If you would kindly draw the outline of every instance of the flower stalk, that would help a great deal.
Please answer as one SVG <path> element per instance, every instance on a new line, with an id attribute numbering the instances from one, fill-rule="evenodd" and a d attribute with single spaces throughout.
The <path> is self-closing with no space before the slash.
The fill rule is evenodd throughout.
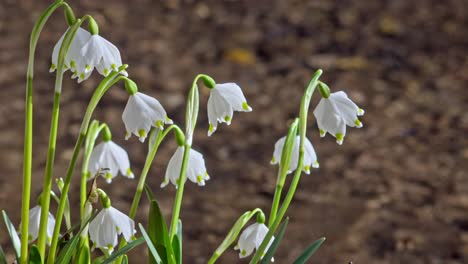
<path id="1" fill-rule="evenodd" d="M 322 70 L 317 70 L 309 83 L 303 96 L 301 101 L 299 122 L 300 140 L 300 144 L 298 164 L 297 168 L 295 172 L 294 176 L 287 194 L 275 219 L 269 230 L 262 243 L 251 260 L 249 264 L 254 264 L 259 262 L 262 256 L 265 252 L 270 240 L 273 236 L 280 224 L 293 198 L 302 173 L 302 169 L 304 157 L 305 150 L 304 145 L 306 135 L 307 125 L 307 119 L 308 111 L 311 99 L 316 87 L 317 87 L 319 78 L 322 74 Z"/>

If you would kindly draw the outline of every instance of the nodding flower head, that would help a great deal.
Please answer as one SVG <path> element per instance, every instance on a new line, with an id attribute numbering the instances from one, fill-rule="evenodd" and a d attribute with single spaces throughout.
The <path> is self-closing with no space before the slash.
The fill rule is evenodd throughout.
<path id="1" fill-rule="evenodd" d="M 233 115 L 234 110 L 235 111 L 249 112 L 253 110 L 247 103 L 246 99 L 241 89 L 237 84 L 233 83 L 227 83 L 223 84 L 216 84 L 214 88 L 211 89 L 207 108 L 209 123 L 208 136 L 212 135 L 215 131 L 218 123 L 226 123 L 230 125 Z"/>
<path id="2" fill-rule="evenodd" d="M 318 163 L 316 154 L 312 144 L 306 137 L 304 143 L 304 147 L 305 153 L 304 151 L 303 167 L 303 171 L 308 174 L 310 173 L 310 168 L 319 168 L 319 163 Z M 299 154 L 300 148 L 300 136 L 295 136 L 293 144 L 291 159 L 289 164 L 288 173 L 296 170 L 298 165 Z M 286 138 L 287 137 L 282 137 L 276 142 L 272 159 L 270 164 L 277 164 L 281 162 L 281 158 Z"/>
<path id="3" fill-rule="evenodd" d="M 336 138 L 336 142 L 341 145 L 346 134 L 346 126 L 361 128 L 363 125 L 357 117 L 364 115 L 364 110 L 360 108 L 352 101 L 348 97 L 344 91 L 338 91 L 340 92 L 331 93 L 328 98 L 322 98 L 314 111 L 314 112 L 320 132 L 321 137 L 324 137 L 328 132 Z"/>
<path id="4" fill-rule="evenodd" d="M 32 242 L 37 239 L 40 227 L 41 209 L 42 209 L 40 205 L 38 205 L 30 209 L 29 214 L 29 223 L 28 232 L 29 236 L 28 238 L 29 242 Z M 53 215 L 49 212 L 48 214 L 47 227 L 47 243 L 50 244 L 52 237 L 55 224 L 55 219 Z"/>
<path id="5" fill-rule="evenodd" d="M 255 223 L 246 228 L 242 233 L 239 238 L 238 245 L 234 248 L 239 250 L 239 257 L 244 258 L 249 256 L 253 253 L 254 249 L 258 249 L 262 243 L 265 237 L 269 230 L 267 226 L 263 223 Z M 272 237 L 267 246 L 264 252 L 266 252 L 274 240 L 274 237 Z"/>
<path id="6" fill-rule="evenodd" d="M 94 148 L 89 160 L 89 164 L 88 168 L 90 177 L 96 175 L 100 172 L 102 168 L 107 168 L 105 172 L 100 174 L 105 178 L 108 183 L 111 183 L 112 179 L 117 176 L 120 170 L 120 174 L 128 178 L 134 178 L 134 174 L 132 172 L 130 168 L 130 163 L 129 158 L 127 153 L 124 149 L 113 142 L 112 140 L 102 142 Z"/>
<path id="7" fill-rule="evenodd" d="M 202 154 L 190 148 L 186 173 L 186 180 L 187 178 L 191 181 L 198 184 L 200 186 L 204 186 L 206 181 L 210 179 L 205 166 L 205 162 Z M 166 171 L 164 180 L 162 184 L 161 183 L 161 188 L 165 187 L 170 182 L 177 187 L 180 183 L 179 179 L 184 153 L 184 147 L 178 147 L 176 151 L 169 161 Z"/>
<path id="8" fill-rule="evenodd" d="M 97 34 L 93 34 L 84 45 L 81 50 L 81 54 L 83 58 L 82 66 L 84 66 L 82 73 L 86 74 L 92 72 L 95 67 L 101 75 L 106 76 L 112 71 L 117 71 L 120 66 L 122 65 L 122 61 L 120 53 L 117 47 L 113 44 L 104 38 Z M 122 73 L 126 76 L 126 71 Z"/>
<path id="9" fill-rule="evenodd" d="M 144 142 L 152 126 L 163 130 L 164 124 L 172 124 L 172 120 L 168 118 L 166 112 L 158 100 L 145 94 L 137 92 L 130 96 L 123 113 L 122 118 L 126 128 L 126 140 L 133 134 L 137 136 L 141 142 Z"/>
<path id="10" fill-rule="evenodd" d="M 129 242 L 133 240 L 136 232 L 135 228 L 134 221 L 126 215 L 111 206 L 102 209 L 94 219 L 90 222 L 88 232 L 89 230 L 90 239 L 94 242 L 94 246 L 98 248 L 104 249 L 111 253 L 114 249 L 117 244 L 118 239 L 118 235 L 122 234 L 126 241 Z"/>
<path id="11" fill-rule="evenodd" d="M 64 64 L 64 71 L 69 70 L 75 73 L 79 70 L 79 66 L 83 59 L 81 53 L 81 49 L 89 39 L 91 35 L 88 31 L 82 28 L 78 28 L 76 34 L 71 43 L 68 51 L 65 57 Z M 61 46 L 63 42 L 65 35 L 69 29 L 63 34 L 59 40 L 55 45 L 52 54 L 52 63 L 50 68 L 50 72 L 56 71 L 58 64 L 58 58 Z"/>

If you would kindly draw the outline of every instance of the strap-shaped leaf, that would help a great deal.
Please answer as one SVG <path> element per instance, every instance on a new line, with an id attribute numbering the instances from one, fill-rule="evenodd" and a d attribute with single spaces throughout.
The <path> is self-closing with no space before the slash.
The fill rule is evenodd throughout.
<path id="1" fill-rule="evenodd" d="M 7 264 L 6 258 L 2 248 L 0 245 L 0 264 Z"/>
<path id="2" fill-rule="evenodd" d="M 71 261 L 72 256 L 74 255 L 75 251 L 77 248 L 79 240 L 79 236 L 77 235 L 70 239 L 65 245 L 56 259 L 55 263 L 57 264 L 61 264 L 70 263 Z"/>
<path id="3" fill-rule="evenodd" d="M 149 220 L 148 221 L 147 233 L 161 258 L 163 263 L 175 263 L 175 257 L 172 252 L 172 244 L 169 238 L 168 230 L 165 221 L 164 217 L 156 200 L 152 200 L 150 204 Z M 150 263 L 155 263 L 153 259 L 154 258 L 150 258 Z"/>
<path id="4" fill-rule="evenodd" d="M 109 264 L 121 256 L 125 254 L 134 248 L 144 243 L 145 241 L 146 240 L 142 237 L 132 241 L 123 247 L 113 253 L 106 259 L 101 263 L 99 264 Z"/>
<path id="5" fill-rule="evenodd" d="M 128 264 L 128 256 L 126 255 L 124 255 L 122 260 L 122 264 Z"/>
<path id="6" fill-rule="evenodd" d="M 2 212 L 2 213 L 4 221 L 8 231 L 9 235 L 10 236 L 17 260 L 18 264 L 19 263 L 21 246 L 20 238 L 15 230 L 14 226 L 11 222 L 6 213 L 3 209 Z"/>
<path id="7" fill-rule="evenodd" d="M 321 245 L 326 239 L 327 238 L 323 237 L 314 242 L 308 247 L 306 249 L 293 263 L 294 264 L 302 264 L 306 263 L 309 258 L 316 252 Z"/>
<path id="8" fill-rule="evenodd" d="M 29 264 L 40 264 L 42 263 L 40 253 L 36 245 L 33 245 L 31 248 L 29 255 Z"/>
<path id="9" fill-rule="evenodd" d="M 283 222 L 273 242 L 269 248 L 267 252 L 260 262 L 262 264 L 269 264 L 279 246 L 281 241 L 283 237 L 287 226 L 289 221 L 289 220 L 288 216 Z"/>
<path id="10" fill-rule="evenodd" d="M 149 250 L 154 259 L 154 261 L 158 264 L 162 263 L 161 257 L 159 255 L 156 249 L 146 231 L 143 226 L 139 222 L 139 227 L 143 237 L 145 240 Z"/>
<path id="11" fill-rule="evenodd" d="M 174 239 L 172 243 L 173 245 L 173 250 L 176 258 L 177 264 L 181 264 L 182 262 L 182 250 L 183 252 L 182 245 L 182 238 L 183 240 L 182 233 L 182 221 L 179 219 L 176 232 L 176 236 Z M 177 242 L 176 240 L 177 237 Z M 176 241 L 177 243 L 174 242 Z M 176 249 L 177 246 L 177 251 Z"/>

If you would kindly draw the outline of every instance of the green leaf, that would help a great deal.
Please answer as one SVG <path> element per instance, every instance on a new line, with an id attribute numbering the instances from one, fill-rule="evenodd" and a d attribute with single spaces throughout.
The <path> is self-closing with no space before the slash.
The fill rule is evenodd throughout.
<path id="1" fill-rule="evenodd" d="M 181 243 L 178 236 L 174 236 L 172 243 L 172 246 L 174 253 L 176 261 L 177 264 L 180 264 L 182 259 Z"/>
<path id="2" fill-rule="evenodd" d="M 156 200 L 153 193 L 148 185 L 149 184 L 145 184 L 145 188 L 144 186 L 145 192 L 149 201 L 153 201 L 153 200 L 155 201 Z"/>
<path id="3" fill-rule="evenodd" d="M 67 242 L 61 251 L 57 258 L 55 263 L 60 264 L 71 263 L 71 259 L 77 249 L 77 247 L 79 240 L 79 236 L 77 235 Z"/>
<path id="4" fill-rule="evenodd" d="M 176 260 L 178 264 L 182 263 L 182 243 L 183 239 L 182 232 L 182 221 L 179 219 L 176 232 L 177 242 L 177 251 L 176 249 L 173 240 L 173 247 L 174 253 L 176 257 Z"/>
<path id="5" fill-rule="evenodd" d="M 283 222 L 273 242 L 269 248 L 267 252 L 260 262 L 260 264 L 269 264 L 279 246 L 281 241 L 283 237 L 287 226 L 289 221 L 289 220 L 288 216 Z"/>
<path id="6" fill-rule="evenodd" d="M 145 241 L 146 240 L 142 237 L 139 238 L 129 243 L 125 246 L 111 254 L 110 256 L 101 263 L 99 264 L 109 264 L 111 263 L 119 257 L 125 254 L 134 248 L 144 243 Z"/>
<path id="7" fill-rule="evenodd" d="M 33 245 L 30 250 L 29 260 L 29 264 L 40 264 L 42 263 L 40 253 L 36 245 Z"/>
<path id="8" fill-rule="evenodd" d="M 2 215 L 10 237 L 14 248 L 17 261 L 19 264 L 21 245 L 20 238 L 15 230 L 14 226 L 11 222 L 6 213 L 3 209 L 2 211 Z"/>
<path id="9" fill-rule="evenodd" d="M 155 261 L 159 264 L 162 262 L 161 258 L 158 253 L 146 231 L 143 226 L 139 222 L 139 227 L 143 237 L 145 240 L 147 244 L 149 250 Z"/>
<path id="10" fill-rule="evenodd" d="M 224 252 L 237 238 L 240 232 L 245 225 L 256 213 L 261 212 L 262 212 L 261 209 L 257 209 L 250 211 L 245 212 L 244 214 L 240 216 L 222 242 L 213 254 L 208 263 L 214 263 Z"/>
<path id="11" fill-rule="evenodd" d="M 176 261 L 172 253 L 172 246 L 171 241 L 169 238 L 168 232 L 164 217 L 156 200 L 152 200 L 150 204 L 149 220 L 148 221 L 147 233 L 161 258 L 163 263 L 172 263 Z M 150 258 L 150 263 L 155 263 L 153 259 L 154 258 Z"/>
<path id="12" fill-rule="evenodd" d="M 98 257 L 92 260 L 91 264 L 102 264 L 104 261 L 105 260 L 105 256 L 102 256 Z"/>
<path id="13" fill-rule="evenodd" d="M 124 255 L 122 260 L 122 264 L 128 264 L 128 256 L 126 255 Z"/>
<path id="14" fill-rule="evenodd" d="M 318 249 L 321 245 L 326 239 L 325 237 L 322 237 L 311 244 L 293 263 L 294 264 L 304 264 Z"/>
<path id="15" fill-rule="evenodd" d="M 0 245 L 0 264 L 7 264 L 6 258 L 2 248 Z"/>

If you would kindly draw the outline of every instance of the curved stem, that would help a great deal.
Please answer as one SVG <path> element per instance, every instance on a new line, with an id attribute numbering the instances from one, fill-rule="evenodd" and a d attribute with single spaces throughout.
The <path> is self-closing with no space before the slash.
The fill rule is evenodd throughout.
<path id="1" fill-rule="evenodd" d="M 195 129 L 198 115 L 199 107 L 199 99 L 197 82 L 201 79 L 205 85 L 209 88 L 213 88 L 215 85 L 215 81 L 209 76 L 205 74 L 198 74 L 193 81 L 189 94 L 186 109 L 186 130 L 183 159 L 180 172 L 179 179 L 180 182 L 178 186 L 174 204 L 173 209 L 173 214 L 171 220 L 170 228 L 170 232 L 169 236 L 171 240 L 176 233 L 179 219 L 180 211 L 184 189 L 186 177 L 186 172 L 189 154 L 191 147 L 193 139 L 193 133 Z"/>
<path id="2" fill-rule="evenodd" d="M 162 131 L 158 129 L 156 137 L 157 137 L 157 140 L 154 145 L 150 149 L 146 158 L 144 166 L 140 176 L 136 191 L 131 206 L 129 217 L 133 219 L 136 215 L 136 214 L 141 197 L 145 184 L 147 175 L 154 159 L 161 141 L 159 139 L 160 136 Z"/>
<path id="3" fill-rule="evenodd" d="M 77 20 L 69 29 L 65 35 L 64 39 L 60 48 L 58 59 L 55 84 L 55 90 L 53 108 L 47 156 L 44 180 L 43 193 L 49 194 L 52 187 L 53 167 L 54 163 L 56 144 L 58 126 L 59 116 L 60 98 L 63 78 L 65 57 L 70 47 L 76 33 L 78 29 L 84 20 Z M 40 225 L 38 237 L 38 249 L 42 259 L 45 259 L 46 238 L 47 232 L 47 225 L 50 201 L 50 196 L 45 195 L 42 200 L 42 207 L 40 221 Z"/>
<path id="4" fill-rule="evenodd" d="M 118 72 L 114 71 L 104 78 L 96 89 L 87 108 L 85 116 L 83 119 L 79 136 L 76 143 L 69 166 L 67 170 L 62 193 L 56 215 L 56 222 L 50 247 L 47 264 L 54 264 L 60 229 L 67 198 L 72 176 L 74 171 L 77 159 L 83 142 L 84 142 L 91 117 L 98 103 L 104 94 L 114 83 L 113 81 L 120 72 L 126 69 L 127 65 L 124 65 L 120 67 Z"/>
<path id="5" fill-rule="evenodd" d="M 181 206 L 184 188 L 185 183 L 186 179 L 186 172 L 188 163 L 188 159 L 191 147 L 189 144 L 185 144 L 184 147 L 184 152 L 183 157 L 180 174 L 179 178 L 179 182 L 173 208 L 173 215 L 171 220 L 169 237 L 172 241 L 172 238 L 176 235 L 178 222 Z"/>
<path id="6" fill-rule="evenodd" d="M 309 83 L 305 93 L 302 98 L 301 103 L 299 125 L 300 123 L 300 145 L 299 154 L 298 165 L 289 189 L 278 214 L 275 219 L 263 241 L 250 262 L 250 264 L 254 264 L 260 261 L 261 258 L 264 254 L 267 246 L 273 235 L 280 224 L 293 198 L 298 184 L 301 176 L 303 164 L 304 156 L 304 143 L 306 135 L 307 123 L 307 116 L 311 98 L 316 87 L 318 83 L 318 80 L 323 71 L 317 70 Z"/>
<path id="7" fill-rule="evenodd" d="M 25 123 L 24 146 L 23 169 L 22 205 L 21 212 L 21 225 L 20 229 L 21 233 L 21 248 L 20 263 L 23 264 L 27 263 L 28 257 L 28 242 L 29 212 L 30 200 L 32 165 L 33 120 L 33 87 L 34 65 L 35 51 L 40 34 L 45 24 L 56 9 L 65 4 L 63 1 L 57 1 L 50 5 L 41 15 L 34 26 L 30 38 L 29 53 L 27 71 L 25 110 Z"/>

